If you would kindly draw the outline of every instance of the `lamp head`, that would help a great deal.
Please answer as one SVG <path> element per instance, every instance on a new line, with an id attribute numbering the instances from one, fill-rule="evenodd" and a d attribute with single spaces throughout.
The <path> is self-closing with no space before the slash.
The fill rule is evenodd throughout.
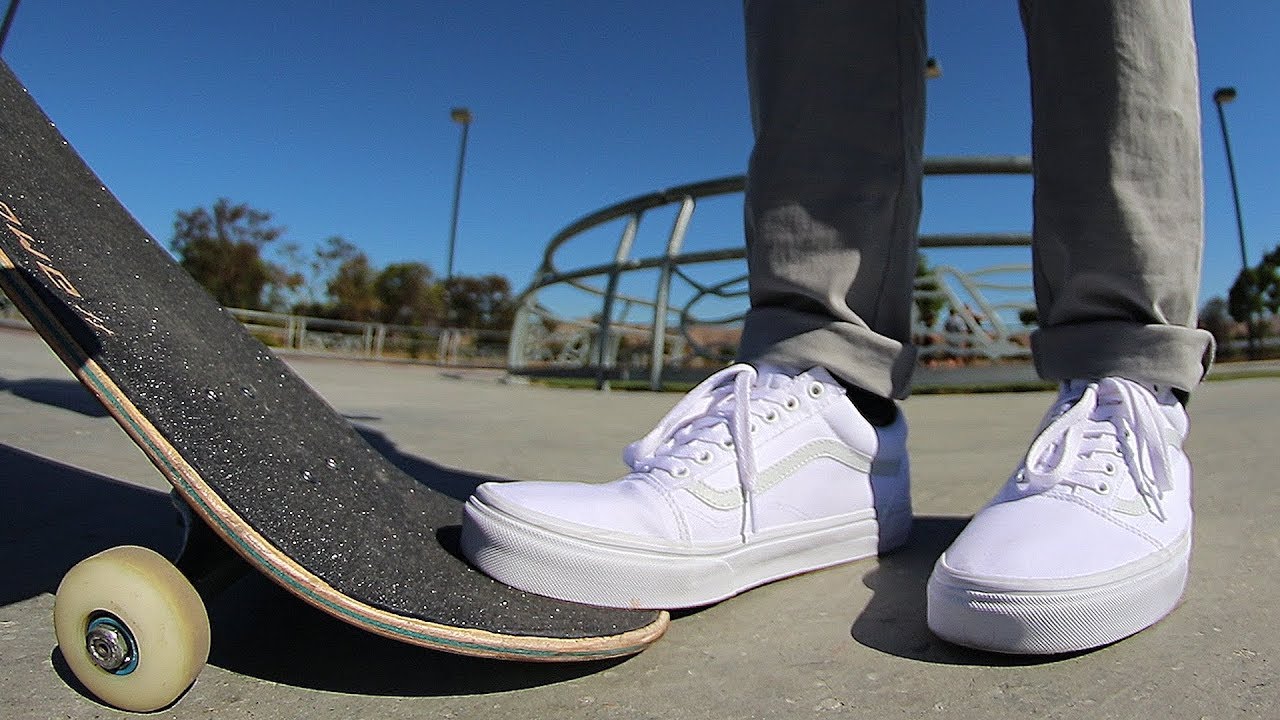
<path id="1" fill-rule="evenodd" d="M 466 125 L 472 122 L 472 115 L 470 109 L 463 107 L 456 107 L 451 109 L 450 117 L 454 121 Z"/>
<path id="2" fill-rule="evenodd" d="M 1215 90 L 1213 94 L 1213 101 L 1219 105 L 1228 103 L 1236 99 L 1237 95 L 1237 90 L 1233 87 L 1222 87 Z"/>

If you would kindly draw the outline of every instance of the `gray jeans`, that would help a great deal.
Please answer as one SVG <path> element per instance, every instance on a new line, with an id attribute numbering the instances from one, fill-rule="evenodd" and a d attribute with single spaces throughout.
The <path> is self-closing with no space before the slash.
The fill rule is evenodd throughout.
<path id="1" fill-rule="evenodd" d="M 852 384 L 885 396 L 905 397 L 916 358 L 911 344 L 910 311 L 920 209 L 923 132 L 925 39 L 923 0 L 747 0 L 745 4 L 748 75 L 756 140 L 748 172 L 745 213 L 751 307 L 746 318 L 739 359 L 799 368 L 821 365 Z M 1212 336 L 1194 328 L 1203 236 L 1198 81 L 1189 0 L 1023 0 L 1022 9 L 1031 78 L 1034 184 L 1033 271 L 1040 326 L 1031 339 L 1037 370 L 1046 379 L 1119 376 L 1192 390 L 1213 360 Z"/>

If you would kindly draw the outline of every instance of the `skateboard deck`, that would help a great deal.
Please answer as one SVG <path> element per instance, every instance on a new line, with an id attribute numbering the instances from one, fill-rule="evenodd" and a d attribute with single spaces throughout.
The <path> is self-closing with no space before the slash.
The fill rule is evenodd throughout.
<path id="1" fill-rule="evenodd" d="M 539 661 L 590 660 L 635 654 L 660 637 L 668 622 L 667 613 L 589 607 L 526 594 L 497 583 L 467 565 L 450 545 L 461 517 L 461 503 L 402 472 L 369 446 L 352 426 L 206 294 L 136 222 L 65 141 L 6 65 L 0 62 L 0 285 L 52 348 L 152 460 L 195 516 L 254 568 L 302 600 L 347 623 L 404 642 L 458 654 Z"/>

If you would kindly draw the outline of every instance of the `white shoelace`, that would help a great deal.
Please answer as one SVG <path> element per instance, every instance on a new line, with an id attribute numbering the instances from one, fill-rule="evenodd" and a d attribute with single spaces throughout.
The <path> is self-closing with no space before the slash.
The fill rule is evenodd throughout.
<path id="1" fill-rule="evenodd" d="M 691 476 L 689 463 L 706 464 L 712 460 L 711 452 L 705 444 L 713 443 L 735 454 L 737 473 L 744 506 L 742 534 L 745 542 L 756 526 L 752 498 L 757 476 L 753 414 L 768 422 L 776 421 L 779 411 L 760 402 L 764 400 L 788 410 L 798 407 L 797 399 L 785 391 L 793 381 L 792 377 L 767 371 L 761 373 L 750 365 L 736 364 L 714 374 L 691 391 L 642 439 L 628 446 L 624 452 L 624 461 L 634 472 L 653 482 L 662 482 L 652 474 L 654 470 L 660 470 L 677 482 Z"/>
<path id="2" fill-rule="evenodd" d="M 1105 480 L 1092 481 L 1087 475 L 1114 475 L 1116 469 L 1109 458 L 1117 457 L 1125 463 L 1140 495 L 1153 515 L 1163 522 L 1166 518 L 1162 505 L 1164 493 L 1172 489 L 1172 461 L 1160 421 L 1162 410 L 1153 395 L 1136 383 L 1118 378 L 1105 378 L 1088 384 L 1073 405 L 1047 425 L 1032 444 L 1018 481 L 1034 492 L 1046 492 L 1059 484 L 1086 487 L 1102 492 L 1109 491 Z"/>

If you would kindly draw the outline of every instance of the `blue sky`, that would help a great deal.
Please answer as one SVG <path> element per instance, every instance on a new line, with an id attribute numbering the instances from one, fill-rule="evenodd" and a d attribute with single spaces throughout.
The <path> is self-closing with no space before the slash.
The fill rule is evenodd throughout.
<path id="1" fill-rule="evenodd" d="M 465 104 L 474 114 L 461 213 L 456 271 L 465 274 L 500 273 L 525 286 L 550 235 L 579 216 L 615 201 L 662 187 L 744 171 L 750 144 L 739 2 L 514 2 L 255 2 L 183 3 L 155 0 L 24 1 L 4 51 L 5 58 L 89 163 L 153 235 L 167 243 L 176 210 L 206 205 L 222 195 L 271 212 L 303 249 L 338 234 L 363 248 L 376 264 L 416 259 L 443 273 L 459 133 L 449 108 Z M 1272 188 L 1280 160 L 1280 97 L 1272 63 L 1280 32 L 1280 4 L 1272 0 L 1196 1 L 1204 116 L 1207 242 L 1201 299 L 1225 292 L 1239 270 L 1239 250 L 1219 126 L 1210 96 L 1216 86 L 1235 85 L 1241 97 L 1226 108 L 1236 159 L 1251 262 L 1280 242 L 1280 202 Z M 936 0 L 929 9 L 930 51 L 940 59 L 945 75 L 929 83 L 927 154 L 1024 154 L 1030 148 L 1024 49 L 1014 0 Z M 926 185 L 925 232 L 1024 230 L 1030 226 L 1030 181 L 1014 179 L 932 181 Z M 693 247 L 720 247 L 740 242 L 739 208 L 710 202 L 690 232 Z M 940 258 L 942 262 L 1025 261 L 1027 254 L 1017 251 Z M 604 262 L 612 252 L 605 244 L 577 249 L 576 262 Z"/>

